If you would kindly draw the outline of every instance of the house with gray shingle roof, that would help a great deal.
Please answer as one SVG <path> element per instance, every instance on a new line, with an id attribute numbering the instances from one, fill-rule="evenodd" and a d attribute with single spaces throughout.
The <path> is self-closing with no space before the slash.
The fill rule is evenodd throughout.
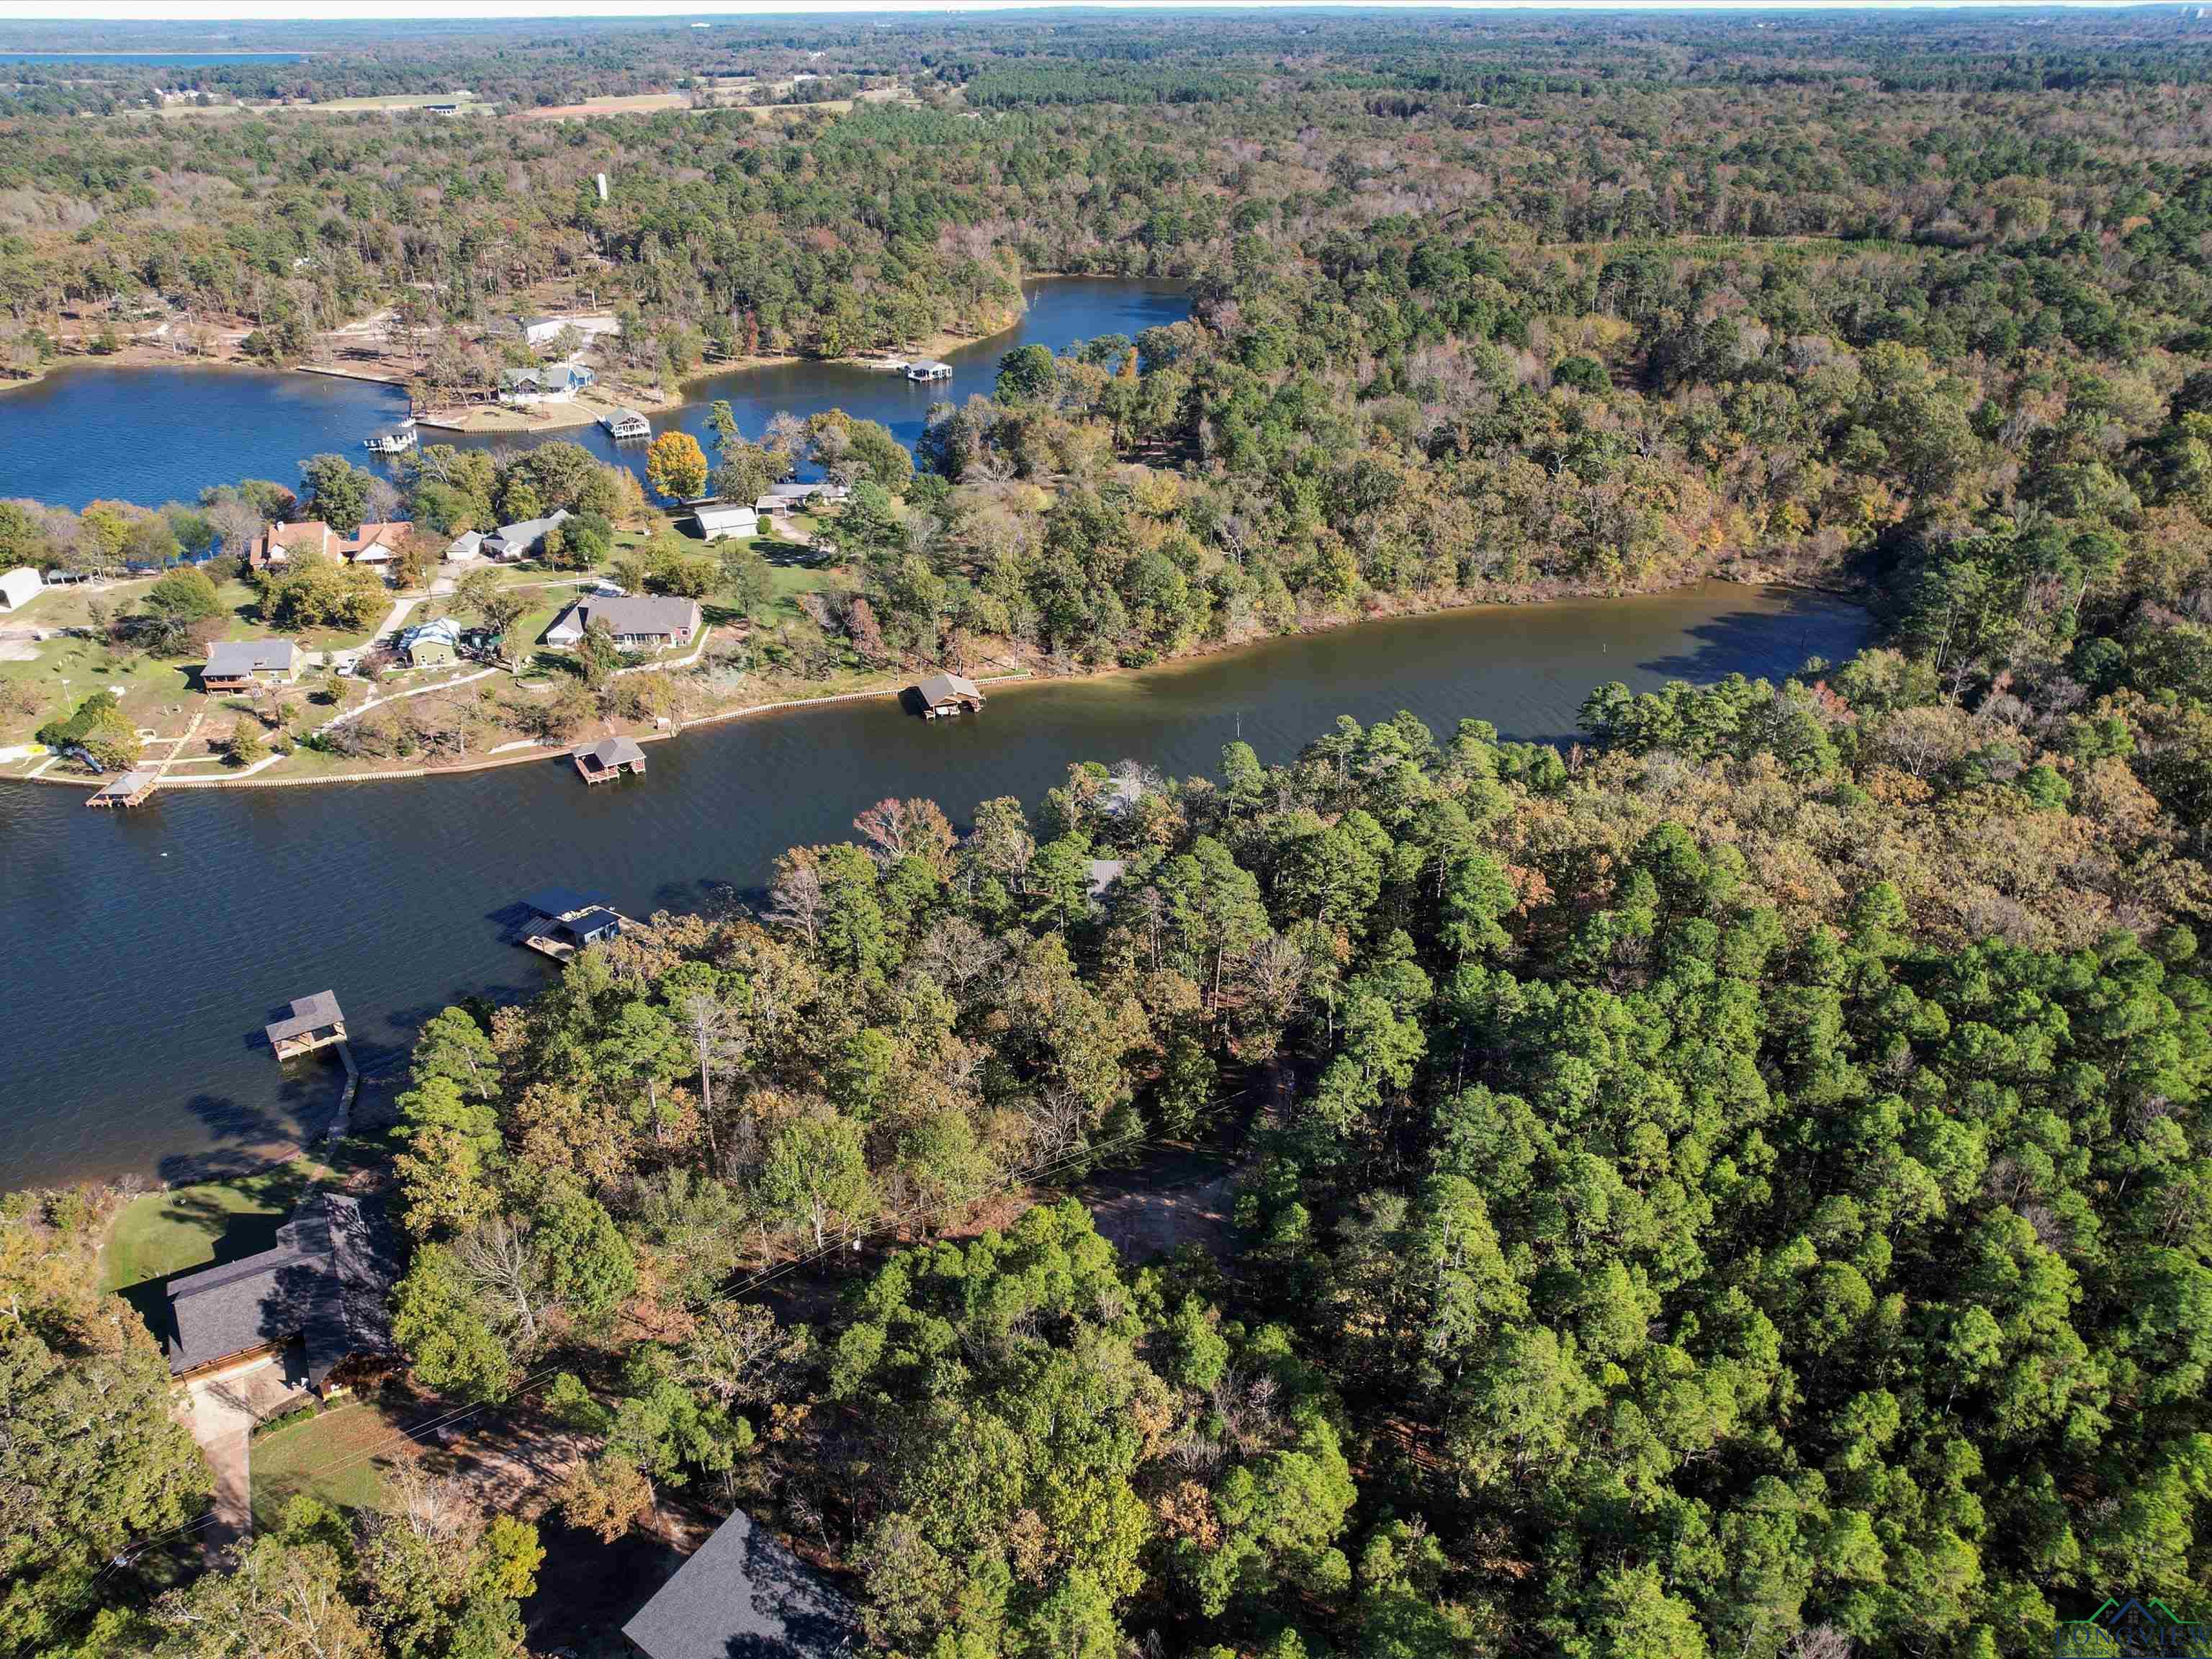
<path id="1" fill-rule="evenodd" d="M 257 682 L 289 684 L 297 679 L 303 659 L 296 645 L 289 640 L 223 641 L 212 644 L 202 672 L 202 686 L 210 691 L 246 690 Z"/>
<path id="2" fill-rule="evenodd" d="M 817 1571 L 740 1510 L 722 1523 L 623 1628 L 623 1635 L 648 1659 L 829 1659 L 856 1651 L 860 1640 L 858 1619 L 850 1603 Z"/>
<path id="3" fill-rule="evenodd" d="M 167 1287 L 169 1328 L 165 1339 L 172 1376 L 179 1378 L 206 1373 L 300 1344 L 307 1381 L 319 1393 L 327 1389 L 331 1374 L 350 1359 L 386 1354 L 392 1351 L 385 1304 L 398 1275 L 398 1249 L 380 1200 L 323 1190 L 308 1197 L 279 1230 L 272 1249 L 173 1279 Z"/>
<path id="4" fill-rule="evenodd" d="M 581 599 L 563 613 L 544 635 L 546 644 L 564 648 L 579 644 L 587 629 L 596 623 L 605 627 L 618 647 L 631 651 L 649 651 L 689 643 L 696 635 L 703 621 L 702 608 L 696 600 L 672 596 L 629 596 Z"/>

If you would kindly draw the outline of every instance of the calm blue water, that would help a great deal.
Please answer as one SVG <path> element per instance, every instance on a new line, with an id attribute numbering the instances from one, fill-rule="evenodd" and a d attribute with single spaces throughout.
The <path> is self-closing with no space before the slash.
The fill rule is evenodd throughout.
<path id="1" fill-rule="evenodd" d="M 380 385 L 307 374 L 187 365 L 137 368 L 72 363 L 33 386 L 0 392 L 0 498 L 26 497 L 78 508 L 94 498 L 124 499 L 148 506 L 195 498 L 204 486 L 253 477 L 295 484 L 302 459 L 331 450 L 370 463 L 359 444 L 370 431 L 405 416 L 404 393 Z M 693 401 L 652 416 L 656 433 L 678 425 L 706 441 L 708 406 L 717 398 L 730 400 L 743 432 L 755 438 L 779 410 L 803 416 L 834 407 L 886 423 L 909 448 L 919 440 L 930 403 L 990 391 L 1000 357 L 1019 345 L 1040 342 L 1057 349 L 1106 334 L 1128 334 L 1188 316 L 1190 302 L 1181 290 L 1162 285 L 1087 279 L 1054 279 L 1031 285 L 1029 310 L 1017 329 L 952 353 L 953 380 L 927 387 L 884 372 L 803 360 L 733 372 L 692 385 Z M 596 424 L 538 434 L 473 437 L 424 429 L 424 440 L 496 449 L 524 447 L 554 437 L 575 441 L 643 475 L 644 443 L 617 446 Z"/>
<path id="2" fill-rule="evenodd" d="M 152 507 L 171 500 L 192 501 L 208 485 L 256 477 L 296 485 L 301 460 L 324 451 L 356 452 L 369 431 L 405 416 L 406 396 L 390 387 L 307 374 L 200 366 L 121 367 L 95 364 L 63 366 L 36 385 L 0 392 L 0 497 L 27 497 L 80 509 L 91 499 L 122 499 Z"/>

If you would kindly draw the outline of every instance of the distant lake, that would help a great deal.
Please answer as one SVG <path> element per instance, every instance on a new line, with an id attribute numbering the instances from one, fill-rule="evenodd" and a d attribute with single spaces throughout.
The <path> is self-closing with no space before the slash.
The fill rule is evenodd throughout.
<path id="1" fill-rule="evenodd" d="M 193 501 L 205 486 L 254 477 L 295 485 L 304 458 L 331 450 L 369 465 L 361 442 L 372 431 L 405 417 L 406 395 L 392 386 L 319 375 L 200 365 L 136 367 L 70 362 L 33 386 L 0 392 L 0 498 L 24 496 L 79 509 L 92 499 L 119 498 L 153 507 L 168 500 Z M 803 416 L 834 407 L 885 423 L 910 448 L 918 441 L 931 404 L 990 392 L 1000 358 L 1018 346 L 1038 342 L 1056 349 L 1109 334 L 1129 335 L 1188 316 L 1188 295 L 1173 285 L 1103 279 L 1040 279 L 1027 286 L 1029 307 L 1017 328 L 951 352 L 952 381 L 918 385 L 896 374 L 807 359 L 735 370 L 691 384 L 689 402 L 651 416 L 656 433 L 680 426 L 708 441 L 707 410 L 717 398 L 730 400 L 742 432 L 755 438 L 779 410 Z M 555 438 L 574 441 L 643 476 L 644 443 L 617 444 L 596 424 L 538 433 L 465 435 L 423 428 L 422 441 L 494 449 L 523 448 Z"/>
<path id="2" fill-rule="evenodd" d="M 68 62 L 196 67 L 238 63 L 289 63 L 304 61 L 307 54 L 289 52 L 0 52 L 0 63 L 58 63 Z"/>

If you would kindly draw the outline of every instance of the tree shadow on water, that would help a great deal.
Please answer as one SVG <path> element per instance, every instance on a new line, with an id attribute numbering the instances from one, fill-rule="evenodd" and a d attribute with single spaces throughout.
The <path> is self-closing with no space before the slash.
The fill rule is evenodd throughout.
<path id="1" fill-rule="evenodd" d="M 1695 644 L 1692 649 L 1638 662 L 1634 666 L 1642 672 L 1703 684 L 1719 680 L 1734 671 L 1753 678 L 1779 678 L 1796 671 L 1810 656 L 1830 654 L 1850 645 L 1835 619 L 1808 605 L 1792 602 L 1779 613 L 1747 611 L 1726 613 L 1686 630 Z"/>

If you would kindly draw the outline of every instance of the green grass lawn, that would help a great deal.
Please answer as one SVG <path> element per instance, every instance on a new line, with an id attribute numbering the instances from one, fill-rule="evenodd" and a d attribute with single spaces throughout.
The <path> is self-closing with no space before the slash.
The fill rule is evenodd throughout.
<path id="1" fill-rule="evenodd" d="M 274 1241 L 276 1228 L 325 1170 L 321 1164 L 300 1159 L 253 1174 L 143 1194 L 125 1206 L 113 1222 L 102 1256 L 102 1284 L 105 1291 L 123 1291 L 222 1259 L 234 1259 L 269 1247 Z"/>
<path id="2" fill-rule="evenodd" d="M 43 642 L 29 660 L 0 660 L 0 680 L 24 685 L 36 700 L 36 707 L 19 712 L 12 703 L 0 717 L 0 741 L 23 741 L 50 717 L 66 713 L 95 690 L 115 691 L 127 716 L 140 726 L 157 726 L 161 710 L 196 696 L 196 683 L 187 665 L 179 662 L 115 659 L 100 642 L 76 638 L 56 638 Z"/>
<path id="3" fill-rule="evenodd" d="M 772 599 L 764 620 L 772 625 L 778 622 L 797 621 L 804 616 L 797 602 L 797 595 L 810 592 L 831 592 L 846 590 L 853 586 L 843 568 L 817 566 L 771 565 Z M 761 544 L 764 550 L 776 544 L 764 542 Z"/>
<path id="4" fill-rule="evenodd" d="M 374 1508 L 380 1499 L 389 1461 L 369 1454 L 380 1447 L 404 1455 L 405 1443 L 392 1443 L 403 1426 L 373 1402 L 352 1401 L 338 1405 L 312 1418 L 271 1431 L 252 1440 L 250 1453 L 252 1513 L 257 1531 L 275 1526 L 292 1497 L 303 1493 L 314 1496 L 343 1511 Z"/>

